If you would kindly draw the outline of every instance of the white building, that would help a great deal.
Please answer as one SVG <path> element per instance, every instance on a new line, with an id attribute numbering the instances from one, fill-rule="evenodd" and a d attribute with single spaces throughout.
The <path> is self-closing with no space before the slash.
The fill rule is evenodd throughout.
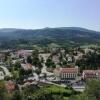
<path id="1" fill-rule="evenodd" d="M 4 80 L 4 75 L 3 71 L 0 71 L 0 80 Z"/>
<path id="2" fill-rule="evenodd" d="M 55 77 L 56 75 L 56 80 L 75 80 L 77 78 L 78 72 L 78 67 L 74 67 L 76 68 L 56 68 L 54 71 Z"/>
<path id="3" fill-rule="evenodd" d="M 85 79 L 91 79 L 95 78 L 100 79 L 100 70 L 84 70 L 82 74 L 82 78 Z"/>

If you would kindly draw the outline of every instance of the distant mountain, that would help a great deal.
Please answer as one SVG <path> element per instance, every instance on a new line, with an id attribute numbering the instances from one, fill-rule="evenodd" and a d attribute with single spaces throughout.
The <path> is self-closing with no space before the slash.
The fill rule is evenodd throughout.
<path id="1" fill-rule="evenodd" d="M 0 29 L 0 46 L 1 48 L 5 48 L 5 45 L 7 45 L 6 48 L 10 48 L 11 46 L 11 48 L 22 44 L 27 45 L 37 44 L 42 45 L 48 45 L 52 43 L 54 43 L 58 45 L 65 46 L 72 46 L 76 45 L 76 46 L 80 45 L 89 44 L 100 44 L 100 32 L 98 32 L 82 28 L 78 27 L 60 27 L 58 28 L 47 28 L 31 30 L 30 28 L 30 30 L 22 29 L 16 29 L 10 28 Z"/>

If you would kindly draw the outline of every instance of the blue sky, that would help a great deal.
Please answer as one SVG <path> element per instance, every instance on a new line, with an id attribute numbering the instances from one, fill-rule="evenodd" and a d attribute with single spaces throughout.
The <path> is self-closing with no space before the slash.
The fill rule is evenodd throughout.
<path id="1" fill-rule="evenodd" d="M 100 31 L 100 0 L 0 0 L 0 28 L 18 28 L 35 29 L 47 27 L 82 27 L 94 30 Z"/>

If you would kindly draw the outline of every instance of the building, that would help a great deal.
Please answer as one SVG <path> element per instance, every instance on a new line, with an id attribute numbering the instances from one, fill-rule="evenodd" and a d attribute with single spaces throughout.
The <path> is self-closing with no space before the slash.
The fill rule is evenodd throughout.
<path id="1" fill-rule="evenodd" d="M 0 71 L 0 80 L 4 80 L 4 75 L 3 71 Z"/>
<path id="2" fill-rule="evenodd" d="M 82 74 L 82 78 L 85 79 L 95 79 L 93 78 L 97 79 L 96 78 L 99 79 L 100 79 L 100 70 L 84 70 Z"/>
<path id="3" fill-rule="evenodd" d="M 25 70 L 32 70 L 32 65 L 28 63 L 26 64 L 21 64 L 21 67 Z"/>
<path id="4" fill-rule="evenodd" d="M 96 75 L 99 80 L 100 78 L 100 70 L 96 70 Z"/>
<path id="5" fill-rule="evenodd" d="M 31 56 L 33 51 L 34 50 L 18 50 L 16 54 L 17 56 L 18 57 L 23 58 L 27 58 L 27 56 Z"/>
<path id="6" fill-rule="evenodd" d="M 54 55 L 52 58 L 53 62 L 56 64 L 60 63 L 59 62 L 59 56 L 58 55 Z"/>
<path id="7" fill-rule="evenodd" d="M 55 77 L 56 75 L 56 80 L 60 80 L 58 81 L 63 80 L 75 80 L 77 78 L 78 72 L 78 67 L 74 67 L 72 68 L 56 68 L 54 71 Z"/>

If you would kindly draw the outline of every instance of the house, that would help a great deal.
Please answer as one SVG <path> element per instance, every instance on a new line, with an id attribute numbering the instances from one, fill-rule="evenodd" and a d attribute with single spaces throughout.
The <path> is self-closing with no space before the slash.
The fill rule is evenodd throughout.
<path id="1" fill-rule="evenodd" d="M 58 64 L 59 62 L 59 56 L 58 55 L 54 55 L 52 58 L 53 62 L 55 62 L 55 64 Z"/>
<path id="2" fill-rule="evenodd" d="M 100 79 L 100 70 L 84 70 L 82 74 L 82 78 L 85 79 L 95 79 L 93 78 L 97 79 Z"/>
<path id="3" fill-rule="evenodd" d="M 22 63 L 21 66 L 24 70 L 32 70 L 33 68 L 34 67 L 30 64 L 29 63 L 25 64 Z M 34 68 L 34 70 L 35 70 L 35 69 Z"/>
<path id="4" fill-rule="evenodd" d="M 26 56 L 31 56 L 31 55 L 33 51 L 34 50 L 18 50 L 16 53 L 17 57 L 26 58 L 28 57 Z"/>
<path id="5" fill-rule="evenodd" d="M 55 77 L 56 75 L 56 80 L 60 80 L 58 81 L 63 80 L 75 80 L 77 78 L 78 72 L 78 67 L 73 67 L 71 68 L 56 68 L 54 71 Z"/>

